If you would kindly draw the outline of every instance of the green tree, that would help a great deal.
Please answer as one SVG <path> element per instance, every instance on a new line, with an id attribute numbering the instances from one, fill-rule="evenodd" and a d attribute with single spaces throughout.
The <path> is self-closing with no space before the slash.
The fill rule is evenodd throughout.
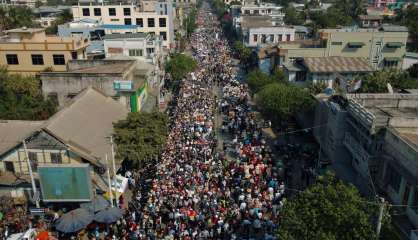
<path id="1" fill-rule="evenodd" d="M 285 8 L 285 14 L 284 21 L 286 24 L 293 25 L 300 25 L 304 24 L 304 20 L 303 15 L 299 12 L 292 6 L 287 6 L 289 7 Z"/>
<path id="2" fill-rule="evenodd" d="M 127 119 L 114 123 L 115 141 L 117 148 L 117 154 L 119 158 L 129 160 L 134 167 L 140 167 L 148 161 L 156 157 L 161 152 L 162 147 L 166 140 L 168 132 L 168 118 L 166 114 L 154 111 L 150 113 L 141 112 L 137 113 L 129 113 Z"/>
<path id="3" fill-rule="evenodd" d="M 192 58 L 184 54 L 180 53 L 176 53 L 171 55 L 170 59 L 166 62 L 165 69 L 171 76 L 173 80 L 178 81 L 182 79 L 189 73 L 196 69 L 197 65 L 196 61 Z"/>
<path id="4" fill-rule="evenodd" d="M 187 17 L 183 19 L 183 24 L 186 34 L 186 36 L 188 39 L 197 27 L 196 18 L 197 20 L 197 12 L 196 8 L 192 8 L 190 12 Z"/>
<path id="5" fill-rule="evenodd" d="M 262 71 L 258 69 L 251 72 L 247 75 L 247 82 L 249 87 L 252 91 L 253 93 L 257 93 L 267 85 L 274 83 L 284 83 L 284 75 L 282 71 L 281 70 L 277 70 L 274 75 L 268 75 L 262 72 Z"/>
<path id="6" fill-rule="evenodd" d="M 410 34 L 411 39 L 412 39 L 410 47 L 412 48 L 411 50 L 417 51 L 418 49 L 418 6 L 411 4 L 412 5 L 408 6 L 406 10 L 404 10 L 403 19 L 401 19 L 401 24 L 407 26 Z"/>
<path id="7" fill-rule="evenodd" d="M 22 27 L 36 27 L 40 25 L 35 21 L 34 22 L 35 17 L 31 9 L 25 6 L 1 6 L 0 9 L 0 29 L 12 29 Z"/>
<path id="8" fill-rule="evenodd" d="M 63 24 L 72 20 L 73 18 L 71 11 L 68 9 L 64 9 L 63 11 L 58 17 L 52 24 L 52 25 L 47 28 L 45 30 L 47 34 L 56 34 L 58 31 L 58 25 L 59 25 Z"/>
<path id="9" fill-rule="evenodd" d="M 353 186 L 345 183 L 337 179 L 330 173 L 318 179 L 317 183 L 313 185 L 304 191 L 299 193 L 293 198 L 286 201 L 280 214 L 282 220 L 278 232 L 279 238 L 285 240 L 308 239 L 339 240 L 364 239 L 376 239 L 373 222 L 377 216 L 379 207 L 375 204 L 371 204 L 361 197 L 357 189 Z M 385 227 L 390 222 L 389 217 L 385 215 L 384 222 Z"/>
<path id="10" fill-rule="evenodd" d="M 367 75 L 363 78 L 361 87 L 358 92 L 369 93 L 388 93 L 388 89 L 387 87 L 389 83 L 393 88 L 404 89 L 414 88 L 418 88 L 418 79 L 411 77 L 407 71 L 403 71 L 395 69 L 391 69 L 387 70 L 377 71 Z"/>
<path id="11" fill-rule="evenodd" d="M 251 49 L 247 47 L 240 41 L 235 41 L 234 46 L 235 52 L 236 50 L 237 55 L 240 60 L 243 65 L 244 63 L 244 65 L 248 63 L 251 56 Z"/>
<path id="12" fill-rule="evenodd" d="M 412 66 L 407 69 L 409 76 L 413 78 L 418 78 L 418 64 L 413 64 Z"/>
<path id="13" fill-rule="evenodd" d="M 257 105 L 260 106 L 262 113 L 269 118 L 274 121 L 279 121 L 286 120 L 291 117 L 300 112 L 307 110 L 313 106 L 314 101 L 312 97 L 308 91 L 298 86 L 291 84 L 276 83 L 272 83 L 265 86 L 257 93 L 256 98 Z"/>
<path id="14" fill-rule="evenodd" d="M 41 91 L 39 79 L 29 76 L 24 76 L 17 74 L 8 74 L 4 68 L 0 68 L 0 119 L 17 120 L 46 120 L 56 112 L 56 103 L 52 100 L 44 100 Z"/>

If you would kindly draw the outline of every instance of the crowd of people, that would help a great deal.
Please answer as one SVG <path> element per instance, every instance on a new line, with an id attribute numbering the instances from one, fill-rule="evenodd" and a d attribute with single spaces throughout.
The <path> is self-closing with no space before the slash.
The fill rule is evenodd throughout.
<path id="1" fill-rule="evenodd" d="M 246 86 L 235 80 L 229 46 L 223 38 L 220 30 L 214 26 L 215 18 L 210 15 L 207 5 L 199 13 L 199 18 L 205 18 L 203 23 L 191 37 L 191 45 L 193 56 L 198 64 L 199 68 L 181 82 L 179 92 L 173 100 L 173 108 L 168 109 L 171 125 L 165 148 L 158 162 L 141 170 L 140 177 L 136 182 L 135 201 L 131 204 L 132 214 L 131 219 L 135 219 L 135 227 L 134 231 L 140 239 L 275 239 L 274 232 L 279 222 L 279 213 L 284 201 L 285 187 L 271 156 L 271 151 L 265 141 L 260 127 L 254 114 L 248 106 L 248 92 Z M 232 138 L 232 143 L 219 148 L 218 137 Z M 217 123 L 216 119 L 219 114 L 223 117 L 222 123 Z M 218 127 L 223 129 L 222 133 L 216 132 Z M 155 176 L 150 176 L 153 171 Z"/>

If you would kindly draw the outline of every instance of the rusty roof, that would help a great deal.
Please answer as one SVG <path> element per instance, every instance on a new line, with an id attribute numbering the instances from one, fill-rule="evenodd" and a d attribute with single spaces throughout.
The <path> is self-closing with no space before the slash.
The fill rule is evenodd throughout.
<path id="1" fill-rule="evenodd" d="M 366 58 L 354 57 L 307 57 L 303 59 L 304 64 L 310 72 L 325 73 L 333 73 L 337 72 L 341 73 L 350 72 L 369 72 L 373 71 L 373 69 Z"/>

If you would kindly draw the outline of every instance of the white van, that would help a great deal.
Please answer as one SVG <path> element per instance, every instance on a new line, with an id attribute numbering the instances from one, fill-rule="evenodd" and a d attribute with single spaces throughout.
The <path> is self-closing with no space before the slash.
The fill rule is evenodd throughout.
<path id="1" fill-rule="evenodd" d="M 7 239 L 8 240 L 35 240 L 37 235 L 36 229 L 30 229 L 23 233 L 18 233 L 10 235 Z"/>

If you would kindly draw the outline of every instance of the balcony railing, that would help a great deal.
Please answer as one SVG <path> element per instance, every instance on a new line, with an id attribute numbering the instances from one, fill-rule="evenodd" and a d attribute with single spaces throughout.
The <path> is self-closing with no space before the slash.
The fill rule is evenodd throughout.
<path id="1" fill-rule="evenodd" d="M 344 137 L 343 143 L 345 147 L 349 150 L 354 157 L 359 160 L 368 163 L 370 159 L 370 155 L 361 145 L 350 133 L 346 133 Z"/>

